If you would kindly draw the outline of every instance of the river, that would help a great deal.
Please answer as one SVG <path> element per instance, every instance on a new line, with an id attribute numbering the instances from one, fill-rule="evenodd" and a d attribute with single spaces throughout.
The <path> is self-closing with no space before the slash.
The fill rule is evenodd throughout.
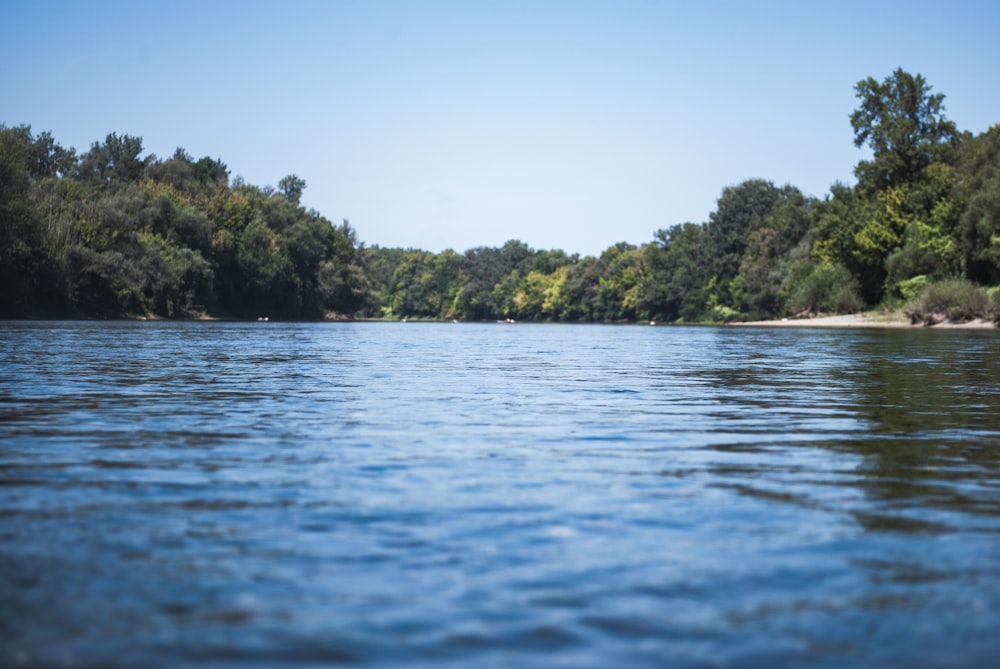
<path id="1" fill-rule="evenodd" d="M 761 329 L 590 325 L 366 323 L 7 322 L 0 332 L 0 665 L 40 667 L 309 666 L 434 667 L 930 667 L 991 665 L 1000 654 L 1000 337 L 993 331 Z"/>

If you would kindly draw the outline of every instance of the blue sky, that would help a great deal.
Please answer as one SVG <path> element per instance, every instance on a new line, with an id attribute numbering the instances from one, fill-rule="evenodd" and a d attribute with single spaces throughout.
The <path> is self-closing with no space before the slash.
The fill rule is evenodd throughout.
<path id="1" fill-rule="evenodd" d="M 595 255 L 616 242 L 645 243 L 662 227 L 706 220 L 723 188 L 757 176 L 822 197 L 836 180 L 853 184 L 853 166 L 867 154 L 853 146 L 849 115 L 856 106 L 854 84 L 870 75 L 881 80 L 898 67 L 922 75 L 945 99 L 946 113 L 961 129 L 979 134 L 1000 121 L 1000 4 L 992 1 L 908 2 L 674 2 L 650 0 L 341 1 L 157 0 L 118 2 L 0 1 L 0 123 L 29 125 L 82 152 L 112 131 L 142 136 L 147 151 L 167 158 L 180 146 L 196 157 L 220 158 L 249 184 L 272 185 L 291 172 L 307 181 L 303 202 L 332 220 L 349 219 L 361 241 L 371 244 L 457 251 L 519 239 L 534 247 Z"/>

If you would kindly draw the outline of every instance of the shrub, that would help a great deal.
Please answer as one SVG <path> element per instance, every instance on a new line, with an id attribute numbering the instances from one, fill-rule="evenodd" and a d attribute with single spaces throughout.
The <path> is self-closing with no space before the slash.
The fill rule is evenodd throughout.
<path id="1" fill-rule="evenodd" d="M 920 275 L 898 282 L 896 287 L 900 295 L 906 300 L 911 300 L 919 295 L 925 288 L 928 284 L 928 277 L 925 275 Z"/>
<path id="2" fill-rule="evenodd" d="M 988 316 L 989 304 L 986 292 L 966 279 L 952 278 L 929 284 L 924 289 L 905 309 L 912 323 L 922 323 L 926 325 L 932 325 L 945 321 L 959 323 Z"/>
<path id="3" fill-rule="evenodd" d="M 798 285 L 794 287 L 789 298 L 790 313 L 801 314 L 834 313 L 834 314 L 855 313 L 861 309 L 862 303 L 857 282 L 847 269 L 840 265 L 824 263 L 815 267 Z"/>

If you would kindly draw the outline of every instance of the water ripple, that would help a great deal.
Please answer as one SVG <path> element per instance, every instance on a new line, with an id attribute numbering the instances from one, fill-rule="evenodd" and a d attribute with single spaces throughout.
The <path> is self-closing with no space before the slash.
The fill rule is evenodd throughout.
<path id="1" fill-rule="evenodd" d="M 1000 483 L 1000 352 L 993 332 L 819 331 L 528 325 L 141 323 L 0 323 L 0 665 L 23 666 L 521 666 L 985 666 L 1000 650 Z"/>

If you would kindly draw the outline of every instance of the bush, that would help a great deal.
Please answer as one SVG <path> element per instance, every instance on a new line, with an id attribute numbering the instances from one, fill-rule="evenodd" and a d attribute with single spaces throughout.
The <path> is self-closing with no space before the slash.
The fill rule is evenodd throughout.
<path id="1" fill-rule="evenodd" d="M 788 302 L 790 312 L 799 315 L 826 313 L 841 314 L 859 312 L 862 305 L 857 282 L 844 266 L 824 263 L 815 267 L 798 285 L 793 288 Z"/>
<path id="2" fill-rule="evenodd" d="M 919 295 L 925 289 L 928 284 L 928 277 L 925 275 L 920 275 L 898 282 L 896 285 L 897 290 L 902 297 L 906 300 L 911 300 Z"/>
<path id="3" fill-rule="evenodd" d="M 996 325 L 1000 326 L 1000 285 L 987 290 L 986 292 L 988 299 L 988 313 L 987 315 Z"/>
<path id="4" fill-rule="evenodd" d="M 932 325 L 946 321 L 957 323 L 965 322 L 977 318 L 986 318 L 989 312 L 989 301 L 986 292 L 966 279 L 953 278 L 927 285 L 917 298 L 912 301 L 905 310 L 913 324 L 922 323 L 926 325 Z"/>

